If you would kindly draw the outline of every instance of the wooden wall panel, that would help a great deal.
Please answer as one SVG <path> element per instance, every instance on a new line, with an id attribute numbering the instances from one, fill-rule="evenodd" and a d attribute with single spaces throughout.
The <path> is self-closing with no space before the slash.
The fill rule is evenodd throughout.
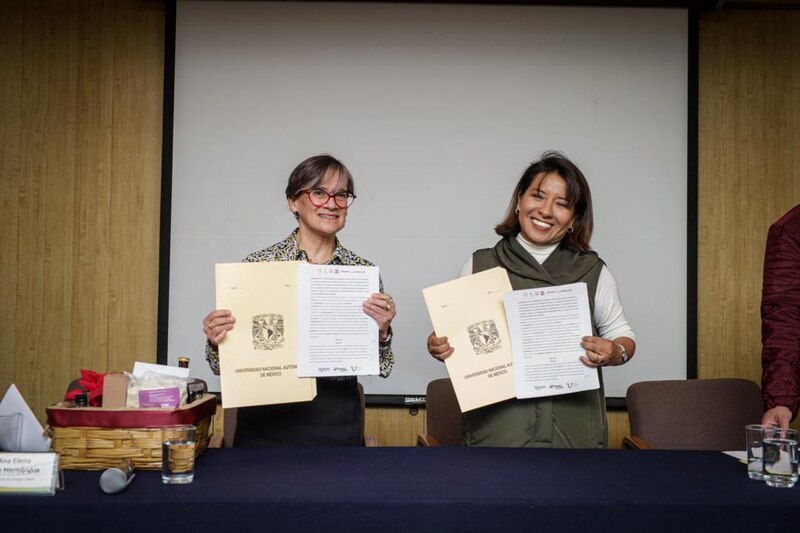
<path id="1" fill-rule="evenodd" d="M 49 89 L 49 63 L 48 44 L 41 38 L 30 40 L 27 35 L 49 35 L 49 17 L 29 15 L 36 8 L 35 3 L 25 2 L 23 6 L 23 60 L 20 122 L 17 126 L 20 137 L 20 174 L 17 200 L 19 222 L 18 229 L 17 272 L 15 302 L 16 313 L 10 327 L 14 328 L 14 344 L 11 348 L 13 360 L 14 380 L 36 413 L 41 413 L 42 382 L 39 370 L 44 362 L 40 357 L 42 350 L 40 340 L 43 327 L 43 299 L 44 245 L 46 202 L 46 188 L 45 177 L 48 171 L 46 155 L 47 131 L 46 113 Z M 53 321 L 51 327 L 62 328 L 64 324 Z"/>
<path id="2" fill-rule="evenodd" d="M 12 2 L 0 2 L 0 28 L 0 114 L 0 190 L 0 258 L 0 316 L 4 317 L 0 326 L 0 395 L 15 378 L 16 296 L 17 291 L 20 214 L 18 199 L 21 185 L 21 142 L 22 110 L 21 106 L 23 79 L 23 52 L 22 10 L 23 0 Z"/>
<path id="3" fill-rule="evenodd" d="M 113 96 L 115 114 L 110 137 L 115 140 L 111 152 L 111 200 L 109 260 L 113 266 L 109 271 L 109 323 L 114 328 L 109 332 L 108 369 L 130 368 L 132 357 L 155 362 L 158 307 L 158 288 L 162 127 L 164 28 L 164 12 L 160 2 L 137 1 L 126 11 L 115 11 Z M 116 108 L 131 111 L 117 116 Z M 136 17 L 130 17 L 130 11 L 135 11 Z M 126 139 L 118 143 L 115 139 Z"/>
<path id="4" fill-rule="evenodd" d="M 0 310 L 5 318 L 0 323 L 0 391 L 15 382 L 36 414 L 43 418 L 45 406 L 60 399 L 68 383 L 84 368 L 100 371 L 130 368 L 134 360 L 155 361 L 163 67 L 164 41 L 164 4 L 141 0 L 107 2 L 95 0 L 1 2 L 0 34 L 2 41 L 0 148 L 0 209 L 2 258 L 0 262 Z"/>
<path id="5" fill-rule="evenodd" d="M 608 438 L 609 448 L 614 449 L 621 449 L 622 439 L 630 434 L 630 428 L 628 414 L 626 410 L 622 409 L 618 410 L 617 409 L 608 411 Z"/>
<path id="6" fill-rule="evenodd" d="M 38 372 L 41 379 L 39 405 L 50 403 L 51 396 L 60 389 L 62 395 L 68 383 L 71 343 L 75 334 L 75 312 L 73 288 L 77 280 L 74 260 L 76 209 L 84 192 L 76 187 L 80 176 L 75 144 L 80 132 L 77 121 L 78 83 L 78 67 L 80 63 L 80 48 L 77 33 L 80 26 L 80 12 L 68 3 L 54 3 L 49 9 L 39 2 L 26 3 L 25 21 L 37 21 L 45 32 L 46 38 L 30 39 L 26 28 L 26 43 L 39 47 L 44 61 L 42 93 L 24 92 L 23 98 L 43 125 L 44 141 L 40 147 L 44 173 L 26 169 L 25 174 L 41 180 L 42 186 L 40 210 L 30 212 L 42 225 L 42 265 L 36 264 L 34 270 L 20 270 L 20 274 L 41 288 L 41 306 L 37 311 L 35 323 L 39 328 L 35 350 L 40 365 Z M 18 299 L 18 306 L 25 306 L 28 302 Z"/>
<path id="7" fill-rule="evenodd" d="M 723 11 L 702 14 L 700 23 L 699 162 L 698 371 L 700 378 L 723 377 L 743 377 L 760 383 L 760 301 L 764 248 L 769 225 L 800 200 L 800 115 L 798 111 L 800 68 L 800 12 L 750 11 Z"/>
<path id="8" fill-rule="evenodd" d="M 367 407 L 365 422 L 365 434 L 375 437 L 379 446 L 415 446 L 417 441 L 417 435 L 425 432 L 425 408 L 419 408 L 416 414 L 412 415 L 407 407 Z"/>
<path id="9" fill-rule="evenodd" d="M 68 370 L 85 368 L 100 371 L 107 371 L 108 323 L 108 310 L 107 303 L 109 263 L 108 259 L 109 189 L 111 178 L 109 171 L 111 139 L 110 135 L 112 99 L 105 87 L 110 85 L 113 65 L 108 55 L 115 53 L 105 36 L 114 31 L 110 23 L 111 4 L 85 3 L 78 7 L 80 24 L 75 33 L 80 46 L 76 71 L 77 77 L 76 105 L 77 111 L 75 129 L 77 133 L 74 149 L 76 153 L 75 191 L 72 257 L 71 307 L 73 311 Z"/>

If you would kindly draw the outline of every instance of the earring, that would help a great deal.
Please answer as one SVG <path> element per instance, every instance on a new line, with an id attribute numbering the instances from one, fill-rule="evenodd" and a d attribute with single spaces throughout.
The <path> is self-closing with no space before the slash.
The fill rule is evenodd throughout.
<path id="1" fill-rule="evenodd" d="M 570 232 L 570 234 L 574 232 L 574 228 L 571 226 L 570 226 L 567 231 L 569 234 Z"/>
<path id="2" fill-rule="evenodd" d="M 519 213 L 519 209 L 515 209 L 515 214 L 518 215 Z"/>

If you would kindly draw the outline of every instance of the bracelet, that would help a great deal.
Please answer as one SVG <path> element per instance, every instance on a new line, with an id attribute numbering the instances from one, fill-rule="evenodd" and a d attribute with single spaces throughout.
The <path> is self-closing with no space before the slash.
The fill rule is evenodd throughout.
<path id="1" fill-rule="evenodd" d="M 621 344 L 617 343 L 616 346 L 617 346 L 621 349 L 622 353 L 622 362 L 619 364 L 625 364 L 628 360 L 628 356 L 626 348 Z"/>

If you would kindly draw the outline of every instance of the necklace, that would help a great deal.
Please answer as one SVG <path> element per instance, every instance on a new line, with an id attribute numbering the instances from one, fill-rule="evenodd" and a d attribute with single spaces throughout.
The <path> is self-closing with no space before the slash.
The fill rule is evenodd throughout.
<path id="1" fill-rule="evenodd" d="M 330 252 L 327 252 L 325 256 L 327 258 L 323 261 L 319 262 L 312 260 L 308 250 L 305 249 L 298 235 L 297 241 L 299 250 L 300 248 L 306 256 L 308 263 L 312 264 L 321 265 L 328 264 L 332 259 L 335 246 L 330 249 Z M 321 249 L 324 245 L 320 247 Z"/>
<path id="2" fill-rule="evenodd" d="M 332 258 L 332 256 L 327 259 L 327 260 L 320 262 L 313 261 L 310 257 L 309 258 L 307 253 L 306 256 L 307 254 L 308 263 L 318 265 L 324 265 L 329 263 Z"/>

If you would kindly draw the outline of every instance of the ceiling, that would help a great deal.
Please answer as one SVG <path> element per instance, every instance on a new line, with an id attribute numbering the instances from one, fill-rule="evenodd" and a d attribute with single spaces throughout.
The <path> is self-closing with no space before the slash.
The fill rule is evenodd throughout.
<path id="1" fill-rule="evenodd" d="M 529 5 L 583 6 L 632 7 L 666 7 L 685 8 L 694 7 L 704 10 L 743 9 L 788 9 L 792 10 L 800 9 L 800 0 L 513 0 L 509 1 L 505 0 L 411 0 L 406 3 L 445 3 L 510 5 L 508 4 Z M 348 0 L 346 1 L 359 1 L 373 2 L 377 0 Z M 189 1 L 203 1 L 201 0 L 185 0 Z"/>

